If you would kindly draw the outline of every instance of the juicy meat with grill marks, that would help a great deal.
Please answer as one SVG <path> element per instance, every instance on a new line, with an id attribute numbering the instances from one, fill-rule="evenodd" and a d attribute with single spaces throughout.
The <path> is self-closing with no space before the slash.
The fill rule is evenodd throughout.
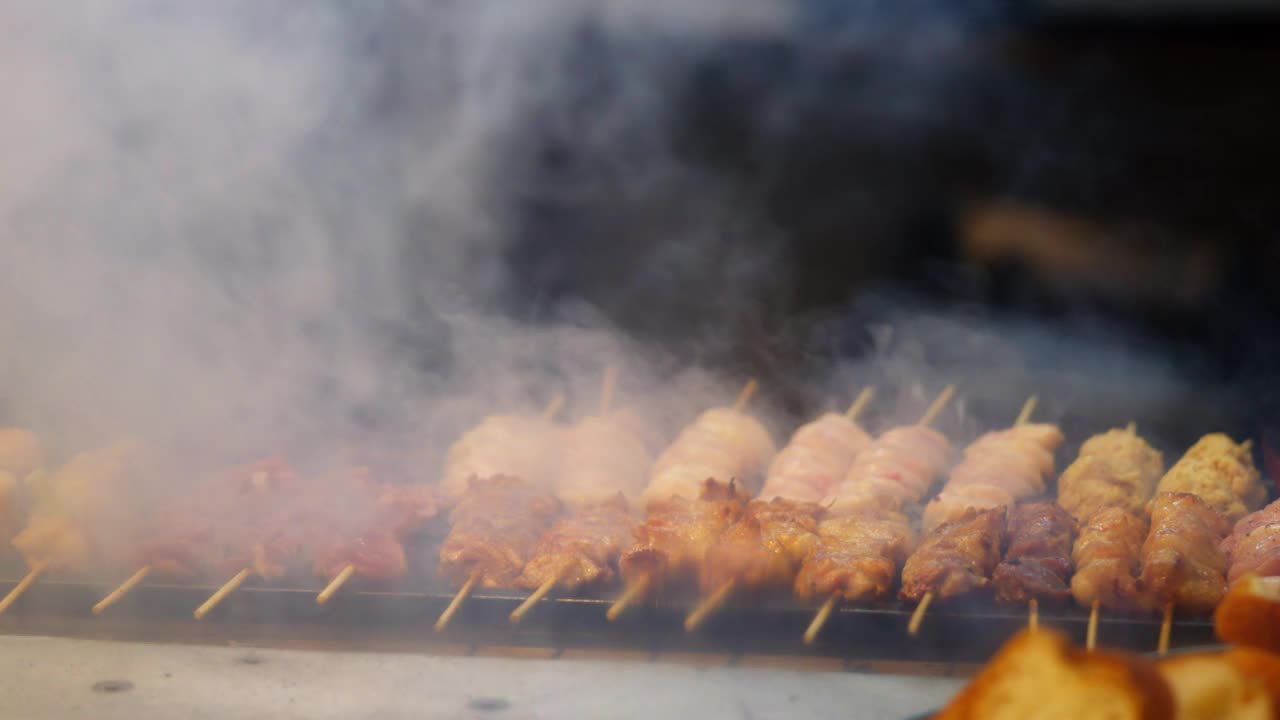
<path id="1" fill-rule="evenodd" d="M 872 445 L 858 454 L 844 479 L 824 501 L 833 516 L 875 511 L 903 512 L 918 506 L 950 462 L 951 446 L 943 435 L 925 426 L 911 425 L 892 429 L 879 436 Z"/>
<path id="2" fill-rule="evenodd" d="M 708 594 L 732 579 L 741 589 L 759 589 L 790 586 L 801 563 L 816 545 L 818 521 L 824 511 L 819 505 L 776 498 L 770 501 L 754 500 L 747 505 L 741 517 L 719 537 L 708 551 L 699 576 L 701 589 Z"/>
<path id="3" fill-rule="evenodd" d="M 1072 549 L 1072 559 L 1076 569 L 1071 579 L 1071 594 L 1081 606 L 1090 607 L 1096 600 L 1101 608 L 1126 612 L 1143 606 L 1137 580 L 1141 562 L 1141 550 L 1148 531 L 1148 523 L 1144 515 L 1134 514 L 1121 507 L 1111 507 L 1095 512 L 1082 527 Z"/>
<path id="4" fill-rule="evenodd" d="M 947 482 L 937 497 L 930 501 L 923 514 L 923 528 L 928 531 L 943 523 L 962 517 L 969 511 L 1012 506 L 1016 503 L 1041 495 L 1045 492 L 1047 478 L 1054 472 L 1053 454 L 1063 441 L 1063 436 L 1058 426 L 1047 424 L 1023 424 L 1009 429 L 987 433 L 966 448 L 962 461 L 953 469 Z"/>
<path id="5" fill-rule="evenodd" d="M 1121 429 L 1114 429 L 1093 436 L 1082 444 L 1077 459 L 1063 471 L 1058 483 L 1057 501 L 1082 523 L 1104 508 L 1118 507 L 1132 514 L 1142 514 L 1163 472 L 1163 459 L 1161 454 L 1133 432 Z"/>
<path id="6" fill-rule="evenodd" d="M 473 576 L 478 576 L 481 587 L 511 587 L 524 568 L 539 538 L 548 529 L 560 506 L 557 499 L 530 483 L 517 477 L 501 475 L 487 478 L 472 478 L 467 489 L 450 514 L 450 530 L 440 549 L 438 573 L 456 584 L 463 584 Z"/>
<path id="7" fill-rule="evenodd" d="M 515 583 L 518 588 L 534 589 L 554 579 L 560 587 L 570 590 L 593 584 L 610 582 L 615 574 L 614 568 L 622 551 L 631 544 L 634 521 L 625 498 L 620 493 L 610 500 L 580 507 L 569 515 L 555 522 L 539 540 L 531 558 Z"/>
<path id="8" fill-rule="evenodd" d="M 1142 547 L 1142 571 L 1140 585 L 1151 609 L 1161 608 L 1172 603 L 1178 608 L 1195 612 L 1211 612 L 1226 593 L 1226 559 L 1219 546 L 1232 527 L 1225 516 L 1194 494 L 1158 492 L 1151 502 L 1151 531 Z"/>
<path id="9" fill-rule="evenodd" d="M 930 591 L 939 599 L 947 599 L 985 588 L 990 584 L 991 575 L 1001 559 L 1004 538 L 1006 509 L 1002 507 L 970 512 L 966 517 L 941 525 L 922 540 L 913 554 L 906 560 L 902 573 L 902 587 L 898 596 L 904 600 L 919 602 Z"/>
<path id="10" fill-rule="evenodd" d="M 1251 573 L 1264 577 L 1280 576 L 1280 501 L 1275 501 L 1261 510 L 1251 513 L 1237 522 L 1232 532 L 1222 543 L 1222 549 L 1228 561 L 1229 567 L 1227 579 L 1229 584 L 1233 584 L 1243 575 Z"/>
<path id="11" fill-rule="evenodd" d="M 846 516 L 826 519 L 819 524 L 816 545 L 803 562 L 794 582 L 795 593 L 803 600 L 828 597 L 834 594 L 844 601 L 865 602 L 887 598 L 902 565 L 915 546 L 915 534 L 905 516 L 897 513 L 877 513 L 869 515 Z"/>
<path id="12" fill-rule="evenodd" d="M 741 516 L 748 497 L 735 483 L 721 483 L 707 478 L 697 500 L 678 496 L 650 505 L 646 520 L 635 528 L 633 535 L 635 543 L 620 559 L 620 568 L 623 578 L 630 584 L 646 577 L 651 590 L 664 582 L 694 578 L 704 562 L 707 552 L 724 531 Z"/>
<path id="13" fill-rule="evenodd" d="M 1204 436 L 1187 451 L 1160 481 L 1156 492 L 1190 493 L 1197 496 L 1233 522 L 1262 506 L 1266 499 L 1266 489 L 1261 485 L 1260 475 L 1253 462 L 1248 443 L 1236 443 L 1225 434 L 1213 433 Z"/>
<path id="14" fill-rule="evenodd" d="M 758 497 L 766 500 L 778 497 L 799 502 L 821 502 L 845 476 L 858 454 L 872 444 L 872 438 L 852 420 L 843 414 L 827 413 L 817 419 L 800 427 L 770 465 L 765 483 Z"/>
<path id="15" fill-rule="evenodd" d="M 711 478 L 723 483 L 734 481 L 743 487 L 766 469 L 775 452 L 774 443 L 765 427 L 751 415 L 729 408 L 715 408 L 706 411 L 680 433 L 675 440 L 655 461 L 642 501 L 646 508 L 656 503 L 663 503 L 673 497 L 697 499 L 704 488 L 704 480 Z"/>
<path id="16" fill-rule="evenodd" d="M 1041 501 L 1016 505 L 1009 515 L 1006 557 L 997 567 L 993 575 L 997 601 L 1009 603 L 1023 603 L 1033 598 L 1051 602 L 1061 602 L 1070 597 L 1068 582 L 1072 568 L 1071 557 L 1072 545 L 1076 532 L 1076 523 L 1068 512 L 1053 502 Z"/>

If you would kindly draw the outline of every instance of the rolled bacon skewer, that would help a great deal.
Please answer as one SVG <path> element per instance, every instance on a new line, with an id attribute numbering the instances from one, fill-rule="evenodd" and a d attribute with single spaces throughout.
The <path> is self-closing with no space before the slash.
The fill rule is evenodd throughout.
<path id="1" fill-rule="evenodd" d="M 563 430 L 552 421 L 564 405 L 564 395 L 555 395 L 540 415 L 491 415 L 461 436 L 448 450 L 439 489 L 449 501 L 456 501 L 467 492 L 471 478 L 504 475 L 520 477 L 540 488 L 550 489 L 555 481 L 558 450 Z"/>
<path id="2" fill-rule="evenodd" d="M 1169 631 L 1173 609 L 1178 607 L 1194 612 L 1211 612 L 1226 594 L 1226 558 L 1219 546 L 1232 528 L 1226 517 L 1198 496 L 1190 493 L 1158 492 L 1151 502 L 1151 531 L 1143 545 L 1140 586 L 1151 608 L 1163 608 L 1164 614 L 1158 651 L 1162 654 L 1168 649 Z"/>
<path id="3" fill-rule="evenodd" d="M 855 421 L 874 395 L 873 389 L 869 387 L 863 390 L 845 414 L 827 413 L 797 429 L 786 446 L 779 452 L 770 465 L 764 486 L 759 494 L 759 499 L 768 500 L 778 497 L 799 502 L 821 502 L 845 476 L 858 455 L 872 444 L 872 439 Z"/>
<path id="4" fill-rule="evenodd" d="M 790 587 L 805 557 L 811 553 L 817 542 L 817 524 L 826 510 L 816 502 L 824 497 L 836 480 L 844 475 L 859 452 L 872 442 L 855 420 L 873 396 L 872 388 L 865 388 L 843 416 L 829 413 L 801 427 L 772 464 L 764 487 L 757 498 L 747 505 L 742 517 L 724 533 L 709 551 L 699 573 L 699 581 L 706 598 L 686 617 L 685 630 L 692 631 L 736 590 L 761 590 L 773 587 Z"/>
<path id="5" fill-rule="evenodd" d="M 695 578 L 706 553 L 715 539 L 737 519 L 750 496 L 742 483 L 763 471 L 775 453 L 773 442 L 764 426 L 743 411 L 759 386 L 754 379 L 746 383 L 732 407 L 707 410 L 682 432 L 655 461 L 649 483 L 642 496 L 648 517 L 635 531 L 636 545 L 619 560 L 626 587 L 607 614 L 608 619 L 615 620 L 634 600 L 658 590 L 664 583 Z M 689 524 L 689 530 L 681 532 L 678 525 Z"/>
<path id="6" fill-rule="evenodd" d="M 1131 513 L 1121 506 L 1096 511 L 1081 528 L 1072 548 L 1072 560 L 1075 570 L 1071 578 L 1071 593 L 1078 604 L 1091 607 L 1085 647 L 1092 649 L 1096 643 L 1098 607 L 1116 611 L 1128 611 L 1141 607 L 1143 602 L 1137 579 L 1141 566 L 1141 553 L 1149 524 L 1145 516 Z"/>
<path id="7" fill-rule="evenodd" d="M 1028 400 L 1014 426 L 1004 430 L 987 433 L 966 448 L 962 461 L 953 469 L 947 482 L 939 493 L 924 509 L 923 528 L 926 533 L 941 524 L 964 515 L 971 509 L 985 509 L 997 507 L 1013 507 L 1016 503 L 1043 495 L 1046 489 L 1046 482 L 1054 468 L 1054 453 L 1063 441 L 1062 432 L 1056 425 L 1026 422 L 1035 404 L 1035 397 Z"/>
<path id="8" fill-rule="evenodd" d="M 1261 577 L 1280 577 L 1280 499 L 1262 509 L 1249 514 L 1239 520 L 1228 537 L 1220 545 L 1228 563 L 1227 582 L 1233 586 L 1245 575 L 1252 574 Z"/>
<path id="9" fill-rule="evenodd" d="M 646 507 L 665 502 L 672 497 L 681 497 L 692 500 L 699 497 L 706 479 L 711 478 L 723 483 L 734 481 L 744 487 L 767 468 L 775 452 L 775 446 L 766 428 L 744 410 L 757 388 L 756 380 L 746 383 L 733 407 L 708 409 L 681 432 L 667 449 L 655 460 L 648 484 L 642 495 L 642 503 Z"/>
<path id="10" fill-rule="evenodd" d="M 935 480 L 944 472 L 952 451 L 945 437 L 928 427 L 954 395 L 954 385 L 943 389 L 915 425 L 888 430 L 857 458 L 845 480 L 827 501 L 831 516 L 819 526 L 814 550 L 802 561 L 793 586 L 798 597 L 807 601 L 819 596 L 827 597 L 804 634 L 805 643 L 813 643 L 838 601 L 864 602 L 887 598 L 898 571 L 915 547 L 916 535 L 902 510 L 916 510 Z"/>

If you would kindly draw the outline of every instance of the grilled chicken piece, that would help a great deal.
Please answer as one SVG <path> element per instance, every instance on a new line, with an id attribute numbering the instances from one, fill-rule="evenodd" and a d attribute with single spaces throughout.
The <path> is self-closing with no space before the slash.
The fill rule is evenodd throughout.
<path id="1" fill-rule="evenodd" d="M 635 545 L 620 558 L 620 567 L 623 577 L 630 583 L 647 577 L 651 591 L 662 583 L 694 577 L 704 562 L 707 552 L 724 531 L 741 516 L 748 496 L 732 482 L 722 483 L 707 478 L 696 501 L 678 495 L 664 502 L 651 505 L 645 521 L 634 529 Z"/>
<path id="2" fill-rule="evenodd" d="M 1143 514 L 1164 469 L 1162 455 L 1134 433 L 1120 429 L 1113 429 L 1089 438 L 1081 447 L 1078 457 L 1062 474 L 1058 483 L 1058 503 L 1069 511 L 1082 524 L 1103 508 L 1117 507 L 1133 514 Z"/>
<path id="3" fill-rule="evenodd" d="M 1222 433 L 1212 433 L 1203 437 L 1184 454 L 1159 483 L 1157 491 L 1161 493 L 1189 493 L 1195 495 L 1234 522 L 1249 512 L 1258 509 L 1266 501 L 1266 491 L 1262 484 L 1247 443 L 1238 444 Z"/>
<path id="4" fill-rule="evenodd" d="M 440 550 L 438 574 L 460 585 L 476 574 L 482 587 L 511 587 L 522 571 L 539 538 L 549 527 L 560 506 L 555 498 L 522 479 L 510 476 L 495 476 L 488 478 L 474 478 L 450 514 L 451 529 Z"/>
<path id="5" fill-rule="evenodd" d="M 558 452 L 564 431 L 551 421 L 539 416 L 511 415 L 496 415 L 487 418 L 466 433 L 450 447 L 446 457 L 440 488 L 446 497 L 455 501 L 468 492 L 471 477 L 486 478 L 502 475 L 520 477 L 537 488 L 550 489 L 556 476 Z"/>
<path id="6" fill-rule="evenodd" d="M 801 563 L 816 545 L 818 520 L 824 510 L 816 503 L 802 503 L 776 498 L 770 501 L 754 500 L 747 505 L 741 518 L 725 531 L 708 551 L 699 575 L 702 591 L 710 593 L 732 579 L 741 589 L 759 589 L 790 586 Z"/>
<path id="7" fill-rule="evenodd" d="M 1122 611 L 1132 610 L 1143 606 L 1136 577 L 1140 570 L 1142 547 L 1149 527 L 1145 516 L 1131 513 L 1120 506 L 1101 510 L 1092 515 L 1081 529 L 1072 549 L 1072 559 L 1076 570 L 1071 579 L 1071 594 L 1081 606 L 1090 607 L 1096 600 L 1101 608 Z"/>
<path id="8" fill-rule="evenodd" d="M 1209 504 L 1194 494 L 1158 492 L 1151 502 L 1151 531 L 1142 547 L 1142 562 L 1141 587 L 1152 610 L 1172 603 L 1181 609 L 1197 612 L 1211 612 L 1226 593 L 1226 560 L 1219 546 L 1231 528 L 1229 521 Z"/>
<path id="9" fill-rule="evenodd" d="M 136 478 L 131 472 L 138 462 L 141 447 L 133 443 L 120 443 L 103 448 L 78 454 L 48 476 L 36 491 L 34 501 L 26 527 L 13 538 L 12 545 L 20 551 L 29 567 L 44 561 L 53 570 L 79 572 L 121 562 L 127 555 L 122 545 L 123 535 L 120 530 L 137 522 L 136 507 L 128 500 L 134 496 L 130 483 Z"/>
<path id="10" fill-rule="evenodd" d="M 592 584 L 609 582 L 615 575 L 614 568 L 622 551 L 631 544 L 634 521 L 625 498 L 620 493 L 607 501 L 581 507 L 568 516 L 557 521 L 539 540 L 532 557 L 515 583 L 519 588 L 534 589 L 553 579 L 564 589 L 572 590 Z"/>
<path id="11" fill-rule="evenodd" d="M 818 540 L 812 551 L 804 560 L 794 582 L 795 593 L 803 600 L 825 598 L 835 594 L 845 601 L 862 602 L 887 598 L 900 568 L 915 546 L 915 535 L 905 516 L 895 513 L 877 513 L 872 515 L 831 518 L 821 522 L 818 528 Z"/>
<path id="12" fill-rule="evenodd" d="M 765 484 L 758 497 L 766 500 L 778 497 L 799 502 L 820 502 L 843 480 L 858 454 L 873 444 L 871 437 L 852 420 L 842 414 L 826 413 L 817 419 L 800 427 L 770 465 Z"/>
<path id="13" fill-rule="evenodd" d="M 1072 545 L 1076 532 L 1076 524 L 1070 514 L 1054 503 L 1046 501 L 1019 504 L 1010 512 L 1007 533 L 1008 546 L 1004 558 L 993 574 L 997 600 L 1008 603 L 1024 603 L 1033 598 L 1051 602 L 1061 602 L 1070 597 L 1068 582 L 1072 567 L 1071 557 Z"/>
<path id="14" fill-rule="evenodd" d="M 564 453 L 556 485 L 556 493 L 560 500 L 572 508 L 611 502 L 620 492 L 628 504 L 638 503 L 647 481 L 653 460 L 645 440 L 641 421 L 632 413 L 621 410 L 602 416 L 590 416 L 573 425 L 566 434 Z"/>
<path id="15" fill-rule="evenodd" d="M 870 447 L 858 454 L 845 478 L 824 501 L 832 516 L 877 511 L 902 512 L 920 504 L 939 475 L 945 471 L 950 461 L 951 447 L 943 435 L 925 426 L 911 425 L 892 429 L 880 435 Z"/>
<path id="16" fill-rule="evenodd" d="M 1228 560 L 1228 583 L 1233 584 L 1243 576 L 1250 573 L 1263 577 L 1280 576 L 1280 501 L 1275 501 L 1261 510 L 1252 513 L 1242 518 L 1235 526 L 1232 532 L 1223 542 L 1221 547 Z"/>
<path id="17" fill-rule="evenodd" d="M 1004 508 L 992 508 L 987 510 L 973 511 L 966 517 L 940 526 L 922 540 L 913 554 L 906 560 L 902 573 L 902 587 L 898 595 L 903 600 L 919 602 L 926 594 L 932 592 L 937 599 L 947 599 L 985 588 L 990 584 L 992 574 L 1001 559 L 1004 536 L 1006 512 Z"/>
<path id="18" fill-rule="evenodd" d="M 1045 492 L 1046 480 L 1053 472 L 1054 465 L 1053 454 L 1063 441 L 1063 435 L 1057 426 L 1046 424 L 1025 424 L 1004 430 L 985 434 L 967 448 L 962 461 L 953 471 L 939 495 L 930 502 L 924 511 L 923 526 L 926 531 L 963 516 L 970 510 L 1003 507 L 1041 495 Z"/>
<path id="19" fill-rule="evenodd" d="M 723 483 L 734 481 L 744 487 L 767 467 L 775 452 L 774 442 L 763 425 L 748 414 L 728 408 L 715 408 L 705 412 L 681 432 L 674 442 L 655 460 L 649 483 L 641 498 L 646 508 L 663 503 L 674 497 L 696 499 L 702 491 L 704 480 L 711 478 Z"/>

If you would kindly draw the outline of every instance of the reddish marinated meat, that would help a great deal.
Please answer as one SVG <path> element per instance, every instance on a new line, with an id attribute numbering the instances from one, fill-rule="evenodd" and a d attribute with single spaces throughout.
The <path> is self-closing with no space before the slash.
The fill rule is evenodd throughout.
<path id="1" fill-rule="evenodd" d="M 591 584 L 609 582 L 615 575 L 614 566 L 623 550 L 631 544 L 634 522 L 625 497 L 619 493 L 612 500 L 582 506 L 567 517 L 560 519 L 540 538 L 531 558 L 514 584 L 520 588 L 535 589 L 549 581 L 555 581 L 560 587 L 571 590 Z"/>
<path id="2" fill-rule="evenodd" d="M 1243 575 L 1251 573 L 1264 577 L 1280 576 L 1280 501 L 1275 501 L 1261 510 L 1248 514 L 1236 524 L 1232 533 L 1223 541 L 1222 548 L 1229 564 L 1227 580 L 1232 585 Z"/>
<path id="3" fill-rule="evenodd" d="M 704 481 L 698 500 L 691 500 L 681 496 L 675 496 L 666 501 L 650 505 L 646 520 L 634 529 L 635 545 L 620 558 L 620 567 L 623 577 L 630 583 L 645 578 L 652 590 L 665 581 L 674 581 L 695 577 L 712 545 L 742 514 L 747 496 L 735 483 L 722 483 L 709 479 Z"/>
<path id="4" fill-rule="evenodd" d="M 1123 611 L 1133 610 L 1144 605 L 1136 578 L 1140 570 L 1142 547 L 1148 531 L 1148 523 L 1144 516 L 1132 514 L 1121 506 L 1101 510 L 1093 514 L 1081 529 L 1073 546 L 1072 555 L 1075 571 L 1071 579 L 1071 592 L 1078 604 L 1087 607 L 1096 602 L 1101 608 Z"/>
<path id="5" fill-rule="evenodd" d="M 704 592 L 712 592 L 731 580 L 743 589 L 759 589 L 790 586 L 801 563 L 817 544 L 818 519 L 823 511 L 819 505 L 776 498 L 770 501 L 754 500 L 747 505 L 741 518 L 725 531 L 708 551 L 699 573 L 700 584 Z"/>
<path id="6" fill-rule="evenodd" d="M 847 516 L 824 520 L 818 527 L 818 540 L 812 551 L 804 560 L 794 582 L 794 591 L 803 600 L 829 597 L 834 594 L 847 601 L 860 602 L 880 600 L 888 597 L 899 570 L 915 546 L 915 535 L 905 516 L 894 513 L 877 513 L 873 515 Z"/>
<path id="7" fill-rule="evenodd" d="M 511 587 L 523 570 L 541 535 L 548 529 L 560 506 L 556 499 L 528 482 L 512 476 L 495 476 L 488 478 L 473 478 L 450 515 L 451 529 L 440 550 L 438 574 L 460 585 L 477 575 L 482 587 Z"/>
<path id="8" fill-rule="evenodd" d="M 927 593 L 931 593 L 938 599 L 947 599 L 985 588 L 990 584 L 992 574 L 1001 559 L 1005 527 L 1005 508 L 994 508 L 989 510 L 973 511 L 967 516 L 939 527 L 923 539 L 913 554 L 907 559 L 902 572 L 902 587 L 898 595 L 904 600 L 919 602 Z"/>

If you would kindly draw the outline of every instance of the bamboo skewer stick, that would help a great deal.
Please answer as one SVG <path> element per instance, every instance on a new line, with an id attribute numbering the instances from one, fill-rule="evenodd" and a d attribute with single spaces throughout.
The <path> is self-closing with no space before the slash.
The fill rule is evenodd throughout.
<path id="1" fill-rule="evenodd" d="M 2 614 L 30 588 L 48 567 L 50 561 L 44 560 L 40 560 L 31 566 L 28 572 L 19 583 L 14 586 L 11 590 L 0 602 L 0 614 Z"/>
<path id="2" fill-rule="evenodd" d="M 803 640 L 806 645 L 812 645 L 831 614 L 839 598 L 837 593 L 833 593 L 824 603 L 815 615 L 812 621 L 806 630 L 803 636 Z"/>
<path id="3" fill-rule="evenodd" d="M 555 418 L 563 408 L 565 403 L 565 394 L 557 392 L 552 398 L 545 407 L 541 414 L 541 418 L 545 420 L 551 420 Z"/>
<path id="4" fill-rule="evenodd" d="M 466 582 L 462 585 L 446 608 L 439 617 L 434 626 L 435 632 L 441 632 L 446 629 L 449 623 L 460 607 L 462 603 L 479 581 L 481 574 L 477 572 L 471 575 Z"/>
<path id="5" fill-rule="evenodd" d="M 917 634 L 928 607 L 934 599 L 934 593 L 930 591 L 925 593 L 912 615 L 908 625 L 908 633 L 913 636 Z M 1014 423 L 1015 427 L 1021 425 L 1028 421 L 1035 409 L 1038 402 L 1038 396 L 1032 395 L 1024 403 Z M 1031 602 L 1029 622 L 1033 630 L 1038 626 L 1038 604 L 1033 598 Z M 930 412 L 925 412 L 927 418 Z M 951 385 L 946 389 L 951 389 Z M 935 401 L 935 406 L 939 403 Z"/>
<path id="6" fill-rule="evenodd" d="M 926 426 L 931 424 L 943 410 L 954 394 L 955 388 L 954 384 L 949 384 L 938 395 L 917 422 L 916 425 Z"/>
<path id="7" fill-rule="evenodd" d="M 1029 612 L 1028 627 L 1032 632 L 1039 630 L 1038 605 L 1038 599 L 1032 597 L 1029 601 Z"/>
<path id="8" fill-rule="evenodd" d="M 93 615 L 99 615 L 122 598 L 149 575 L 152 569 L 151 565 L 145 565 L 92 607 Z"/>
<path id="9" fill-rule="evenodd" d="M 917 635 L 928 608 L 934 597 L 934 593 L 930 591 L 925 593 L 912 615 L 908 624 L 908 634 L 912 636 Z"/>
<path id="10" fill-rule="evenodd" d="M 760 383 L 754 378 L 750 378 L 744 385 L 736 399 L 732 407 L 733 410 L 740 412 L 744 410 L 758 389 Z"/>
<path id="11" fill-rule="evenodd" d="M 706 598 L 687 616 L 684 622 L 684 629 L 688 632 L 693 632 L 705 619 L 710 614 L 724 604 L 736 585 L 736 581 L 730 578 L 714 592 Z"/>
<path id="12" fill-rule="evenodd" d="M 875 386 L 868 386 L 863 388 L 847 410 L 845 416 L 850 420 L 856 420 L 870 403 L 874 397 L 875 393 Z"/>
<path id="13" fill-rule="evenodd" d="M 1164 608 L 1163 615 L 1157 647 L 1157 654 L 1162 657 L 1166 655 L 1170 644 L 1171 628 L 1174 606 L 1171 601 Z"/>
<path id="14" fill-rule="evenodd" d="M 833 611 L 835 606 L 839 599 L 838 594 L 833 593 L 818 610 L 803 636 L 804 643 L 808 645 L 813 644 Z M 845 414 L 848 419 L 855 420 L 874 398 L 875 390 L 874 386 L 867 386 L 862 389 Z M 836 502 L 836 498 L 832 497 L 830 504 Z"/>
<path id="15" fill-rule="evenodd" d="M 193 617 L 198 620 L 202 619 L 210 612 L 224 599 L 235 591 L 252 573 L 251 569 L 245 568 L 240 571 L 221 587 L 193 612 Z"/>
<path id="16" fill-rule="evenodd" d="M 509 618 L 512 624 L 518 624 L 529 611 L 544 597 L 552 590 L 562 577 L 563 573 L 558 573 L 557 575 L 547 580 L 532 593 L 516 608 L 510 613 Z"/>
<path id="17" fill-rule="evenodd" d="M 1092 652 L 1096 646 L 1099 605 L 1099 601 L 1095 599 L 1092 603 L 1087 627 L 1086 638 L 1086 650 Z"/>
<path id="18" fill-rule="evenodd" d="M 622 594 L 608 610 L 606 616 L 609 621 L 615 621 L 626 609 L 635 600 L 644 594 L 652 582 L 652 578 L 647 574 L 641 576 L 627 586 Z"/>
<path id="19" fill-rule="evenodd" d="M 356 568 L 354 564 L 347 564 L 316 597 L 317 604 L 323 605 L 327 603 L 338 590 L 354 575 Z"/>

